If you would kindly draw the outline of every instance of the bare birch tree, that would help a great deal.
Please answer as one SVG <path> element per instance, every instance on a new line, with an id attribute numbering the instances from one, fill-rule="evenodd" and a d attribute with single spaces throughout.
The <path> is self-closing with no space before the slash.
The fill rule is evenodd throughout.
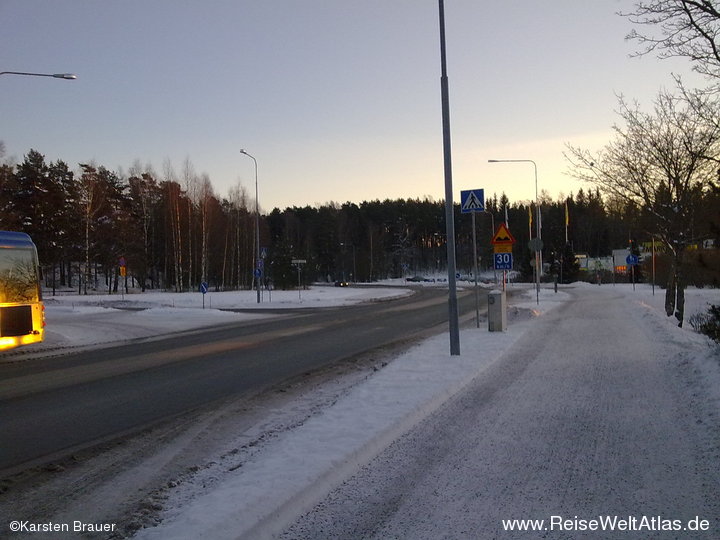
<path id="1" fill-rule="evenodd" d="M 244 265 L 243 267 L 244 257 L 248 251 L 248 245 L 246 232 L 249 200 L 246 188 L 239 183 L 230 189 L 229 194 L 229 201 L 231 205 L 234 228 L 234 248 L 236 268 L 236 284 L 238 289 L 244 285 L 243 275 Z M 252 267 L 252 261 L 249 266 Z"/>
<path id="2" fill-rule="evenodd" d="M 201 226 L 201 275 L 200 277 L 202 282 L 207 282 L 208 275 L 209 255 L 208 251 L 209 247 L 209 227 L 211 215 L 212 201 L 215 197 L 210 179 L 207 174 L 203 174 L 200 180 L 198 188 L 198 193 L 199 197 L 198 202 L 199 214 Z"/>
<path id="3" fill-rule="evenodd" d="M 689 103 L 685 97 L 676 97 L 663 90 L 657 97 L 653 112 L 642 112 L 637 104 L 630 106 L 621 97 L 619 113 L 625 125 L 614 127 L 615 139 L 597 153 L 570 146 L 566 157 L 570 160 L 573 176 L 597 185 L 602 190 L 640 208 L 647 221 L 648 233 L 661 239 L 672 256 L 672 269 L 667 286 L 665 307 L 668 317 L 674 313 L 681 327 L 684 315 L 684 288 L 683 264 L 686 248 L 700 239 L 695 237 L 694 220 L 704 194 L 718 182 L 717 158 L 720 154 L 720 126 L 706 122 L 700 111 L 714 110 L 716 116 L 720 111 L 719 103 L 706 94 L 694 96 L 703 103 Z"/>
<path id="4" fill-rule="evenodd" d="M 94 218 L 99 208 L 99 201 L 100 195 L 96 168 L 91 165 L 81 164 L 82 172 L 80 179 L 80 200 L 83 211 L 85 250 L 85 265 L 83 283 L 82 283 L 84 294 L 87 294 L 87 285 L 91 278 L 90 261 L 90 236 Z"/>
<path id="5" fill-rule="evenodd" d="M 183 268 L 182 245 L 182 235 L 180 213 L 180 185 L 176 182 L 174 170 L 169 160 L 165 160 L 163 167 L 163 182 L 165 182 L 168 188 L 167 199 L 168 216 L 172 243 L 172 262 L 174 271 L 175 285 L 175 291 L 182 291 L 182 274 Z"/>
<path id="6" fill-rule="evenodd" d="M 199 181 L 193 165 L 189 157 L 186 157 L 183 163 L 182 178 L 187 198 L 187 208 L 188 216 L 186 237 L 187 241 L 187 288 L 192 291 L 193 267 L 193 217 L 194 213 L 193 204 L 197 204 L 200 194 Z"/>

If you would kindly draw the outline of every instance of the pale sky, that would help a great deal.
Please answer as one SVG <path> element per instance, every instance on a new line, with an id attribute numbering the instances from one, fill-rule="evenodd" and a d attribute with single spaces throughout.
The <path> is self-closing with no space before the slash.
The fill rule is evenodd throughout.
<path id="1" fill-rule="evenodd" d="M 51 161 L 62 159 L 75 171 L 79 162 L 93 162 L 113 170 L 128 170 L 136 160 L 152 165 L 159 177 L 168 159 L 179 173 L 187 157 L 198 174 L 207 173 L 220 198 L 239 182 L 254 195 L 254 164 L 238 150 L 244 148 L 258 160 L 260 205 L 264 210 L 336 202 L 425 197 L 444 200 L 438 2 L 429 0 L 0 0 L 0 71 L 78 74 L 75 81 L 8 75 L 0 76 L 0 138 L 6 145 L 5 159 L 19 161 L 33 147 Z M 637 45 L 624 39 L 632 25 L 615 12 L 632 9 L 633 0 L 445 0 L 455 203 L 461 190 L 483 188 L 487 194 L 506 192 L 512 201 L 534 199 L 534 176 L 531 164 L 488 164 L 487 159 L 532 159 L 537 163 L 539 187 L 554 197 L 576 191 L 584 185 L 566 176 L 565 143 L 595 149 L 609 142 L 619 93 L 648 107 L 661 87 L 673 88 L 672 72 L 693 82 L 688 61 L 629 57 Z"/>

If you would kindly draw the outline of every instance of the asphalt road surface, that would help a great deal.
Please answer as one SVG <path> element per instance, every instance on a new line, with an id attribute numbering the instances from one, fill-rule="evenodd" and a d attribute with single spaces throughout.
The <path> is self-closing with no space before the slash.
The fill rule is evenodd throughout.
<path id="1" fill-rule="evenodd" d="M 7 472 L 86 447 L 100 441 L 136 431 L 155 422 L 228 397 L 271 386 L 287 379 L 376 348 L 414 338 L 433 329 L 447 327 L 447 291 L 421 288 L 411 297 L 373 304 L 295 312 L 266 321 L 237 324 L 174 335 L 169 339 L 127 344 L 116 347 L 52 358 L 0 365 L 0 472 Z M 459 294 L 460 312 L 474 314 L 474 294 Z"/>

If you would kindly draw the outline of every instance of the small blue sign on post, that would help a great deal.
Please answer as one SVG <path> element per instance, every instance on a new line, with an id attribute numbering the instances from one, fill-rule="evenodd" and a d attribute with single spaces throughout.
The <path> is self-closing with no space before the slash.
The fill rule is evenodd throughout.
<path id="1" fill-rule="evenodd" d="M 513 257 L 512 253 L 494 253 L 494 268 L 497 270 L 512 270 L 513 264 Z"/>
<path id="2" fill-rule="evenodd" d="M 208 291 L 208 286 L 207 282 L 201 282 L 199 288 L 199 292 L 201 292 L 203 296 L 202 297 L 203 301 L 202 306 L 204 310 L 205 308 L 205 295 Z"/>
<path id="3" fill-rule="evenodd" d="M 639 263 L 639 257 L 636 255 L 631 254 L 626 257 L 626 261 L 627 265 L 632 266 L 638 265 Z"/>
<path id="4" fill-rule="evenodd" d="M 485 210 L 484 195 L 484 189 L 475 189 L 471 190 L 461 191 L 461 213 L 484 212 Z"/>

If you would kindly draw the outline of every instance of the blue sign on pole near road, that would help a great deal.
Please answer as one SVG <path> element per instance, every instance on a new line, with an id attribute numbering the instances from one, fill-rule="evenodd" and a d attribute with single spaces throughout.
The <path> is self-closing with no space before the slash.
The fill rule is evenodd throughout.
<path id="1" fill-rule="evenodd" d="M 512 253 L 494 253 L 494 266 L 496 270 L 512 270 L 513 262 L 513 258 Z"/>
<path id="2" fill-rule="evenodd" d="M 461 191 L 461 213 L 484 212 L 485 208 L 484 195 L 484 189 L 471 190 Z"/>
<path id="3" fill-rule="evenodd" d="M 208 285 L 206 282 L 202 282 L 199 287 L 199 293 L 200 291 L 203 295 L 207 293 L 208 291 Z"/>
<path id="4" fill-rule="evenodd" d="M 626 257 L 626 261 L 627 265 L 631 266 L 638 265 L 639 263 L 639 257 L 636 255 L 631 254 Z"/>

